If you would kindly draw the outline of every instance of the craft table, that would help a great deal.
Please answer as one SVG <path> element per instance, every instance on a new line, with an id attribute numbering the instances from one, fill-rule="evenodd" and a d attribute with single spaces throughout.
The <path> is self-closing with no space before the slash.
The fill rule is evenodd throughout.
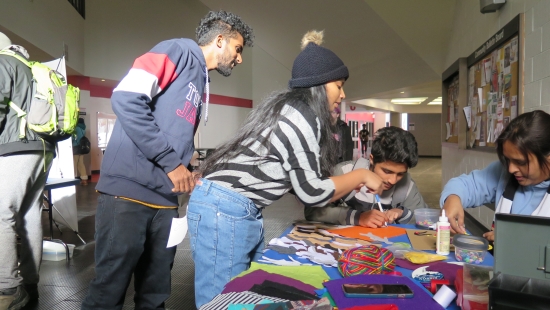
<path id="1" fill-rule="evenodd" d="M 42 198 L 47 202 L 48 206 L 44 211 L 48 211 L 50 230 L 50 234 L 49 241 L 62 244 L 66 251 L 67 262 L 70 259 L 69 250 L 66 244 L 62 240 L 53 238 L 53 227 L 54 223 L 53 218 L 53 213 L 54 205 L 51 199 L 51 190 L 53 189 L 66 187 L 70 186 L 74 186 L 80 183 L 80 179 L 49 178 L 48 178 L 43 191 L 47 191 L 47 196 L 45 193 Z M 77 231 L 74 231 L 84 244 L 86 244 Z"/>
<path id="2" fill-rule="evenodd" d="M 401 272 L 403 276 L 410 278 L 415 283 L 431 295 L 434 295 L 426 289 L 420 282 L 412 278 L 412 270 L 411 270 L 396 266 L 394 270 Z M 337 279 L 341 279 L 342 277 L 337 267 L 331 267 L 323 266 L 323 268 L 329 276 L 331 280 Z M 281 254 L 272 250 L 267 250 L 264 254 L 266 257 L 279 260 L 284 259 L 288 260 L 288 254 Z M 389 241 L 394 242 L 403 242 L 410 243 L 408 236 L 406 234 L 390 238 Z M 494 257 L 488 252 L 484 260 L 481 265 L 484 266 L 494 266 Z M 394 224 L 390 225 L 407 229 L 419 229 L 413 224 Z M 302 262 L 312 264 L 308 259 L 301 258 L 292 254 L 292 258 Z M 282 237 L 286 235 L 293 229 L 294 225 L 290 225 L 279 237 Z M 442 262 L 457 262 L 452 251 L 447 260 Z M 455 300 L 450 306 L 445 309 L 461 309 L 457 306 Z M 435 251 L 426 251 L 426 252 L 435 254 Z M 386 246 L 388 245 L 384 244 L 382 245 Z"/>

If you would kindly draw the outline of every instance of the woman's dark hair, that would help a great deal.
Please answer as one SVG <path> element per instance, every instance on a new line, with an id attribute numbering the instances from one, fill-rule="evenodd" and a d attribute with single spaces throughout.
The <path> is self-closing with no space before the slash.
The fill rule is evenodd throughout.
<path id="1" fill-rule="evenodd" d="M 397 127 L 391 126 L 379 129 L 376 133 L 376 137 L 373 143 L 371 153 L 373 156 L 373 164 L 381 163 L 389 160 L 396 163 L 405 163 L 409 169 L 416 166 L 418 161 L 418 156 L 417 143 L 413 135 L 409 132 Z"/>
<path id="2" fill-rule="evenodd" d="M 274 93 L 269 96 L 257 107 L 252 110 L 246 120 L 243 127 L 238 131 L 235 137 L 219 146 L 213 153 L 209 155 L 200 168 L 203 176 L 215 171 L 214 166 L 222 165 L 230 159 L 232 159 L 248 150 L 252 144 L 259 142 L 265 147 L 269 147 L 270 136 L 276 127 L 281 116 L 281 111 L 286 103 L 295 102 L 299 102 L 308 105 L 319 119 L 320 123 L 321 138 L 319 143 L 320 147 L 320 164 L 322 176 L 327 177 L 331 175 L 332 169 L 337 161 L 337 142 L 334 138 L 334 134 L 336 130 L 335 126 L 331 124 L 331 115 L 328 106 L 326 91 L 324 85 L 307 88 L 296 88 Z M 259 163 L 265 158 L 258 158 Z M 266 131 L 268 134 L 263 136 Z"/>
<path id="3" fill-rule="evenodd" d="M 196 30 L 197 42 L 199 46 L 203 46 L 207 45 L 214 40 L 217 35 L 221 34 L 227 38 L 237 38 L 237 33 L 241 34 L 244 40 L 244 45 L 249 47 L 253 46 L 254 36 L 252 28 L 242 21 L 240 17 L 232 13 L 229 12 L 223 11 L 210 11 L 200 22 Z"/>
<path id="4" fill-rule="evenodd" d="M 550 115 L 543 111 L 539 110 L 535 111 L 524 113 L 512 120 L 499 136 L 497 140 L 497 152 L 500 162 L 508 168 L 509 162 L 503 153 L 503 146 L 506 141 L 510 142 L 519 149 L 529 166 L 529 153 L 533 154 L 538 161 L 540 169 L 550 173 L 550 165 L 547 158 L 550 154 Z"/>

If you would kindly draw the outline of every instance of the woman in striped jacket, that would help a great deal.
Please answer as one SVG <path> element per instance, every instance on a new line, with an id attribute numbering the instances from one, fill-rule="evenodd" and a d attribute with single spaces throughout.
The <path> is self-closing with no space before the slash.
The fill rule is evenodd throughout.
<path id="1" fill-rule="evenodd" d="M 343 86 L 349 75 L 347 67 L 335 53 L 321 46 L 323 32 L 310 31 L 302 39 L 302 51 L 294 61 L 289 89 L 273 94 L 251 112 L 245 124 L 233 139 L 223 144 L 207 158 L 201 168 L 202 179 L 198 180 L 190 198 L 187 214 L 191 244 L 195 266 L 195 295 L 197 308 L 208 302 L 219 293 L 230 279 L 248 268 L 251 261 L 260 257 L 264 244 L 262 209 L 280 198 L 291 189 L 305 206 L 322 207 L 363 185 L 375 193 L 382 193 L 382 179 L 367 169 L 356 170 L 344 175 L 331 176 L 331 171 L 337 161 L 337 143 L 334 137 L 335 128 L 331 122 L 331 113 L 345 97 Z"/>

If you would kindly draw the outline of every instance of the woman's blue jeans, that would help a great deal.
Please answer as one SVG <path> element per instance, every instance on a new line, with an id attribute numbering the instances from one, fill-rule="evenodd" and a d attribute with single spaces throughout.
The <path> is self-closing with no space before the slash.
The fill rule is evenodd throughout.
<path id="1" fill-rule="evenodd" d="M 187 214 L 192 253 L 195 264 L 195 299 L 197 308 L 210 301 L 223 290 L 224 286 L 234 277 L 248 269 L 252 260 L 261 258 L 264 245 L 263 220 L 261 212 L 251 200 L 231 190 L 205 179 L 201 179 L 197 183 L 189 201 Z"/>

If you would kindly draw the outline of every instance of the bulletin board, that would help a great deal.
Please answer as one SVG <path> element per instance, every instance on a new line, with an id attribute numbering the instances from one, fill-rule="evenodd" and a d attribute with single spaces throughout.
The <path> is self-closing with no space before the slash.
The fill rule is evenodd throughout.
<path id="1" fill-rule="evenodd" d="M 459 104 L 459 78 L 458 74 L 452 77 L 446 88 L 447 104 L 447 109 L 445 127 L 445 141 L 451 143 L 458 143 L 458 136 L 459 132 L 458 128 L 459 124 L 458 120 Z"/>
<path id="2" fill-rule="evenodd" d="M 466 142 L 465 135 L 466 131 L 465 118 L 462 112 L 461 112 L 466 105 L 467 99 L 467 58 L 459 58 L 448 68 L 442 73 L 442 116 L 441 120 L 442 138 L 442 143 L 456 144 L 460 149 L 466 149 Z"/>
<path id="3" fill-rule="evenodd" d="M 468 125 L 467 138 L 467 148 L 484 147 L 495 148 L 497 138 L 510 121 L 518 115 L 520 94 L 519 88 L 521 75 L 520 61 L 519 22 L 519 15 L 500 30 L 468 58 L 468 103 L 464 110 Z"/>

